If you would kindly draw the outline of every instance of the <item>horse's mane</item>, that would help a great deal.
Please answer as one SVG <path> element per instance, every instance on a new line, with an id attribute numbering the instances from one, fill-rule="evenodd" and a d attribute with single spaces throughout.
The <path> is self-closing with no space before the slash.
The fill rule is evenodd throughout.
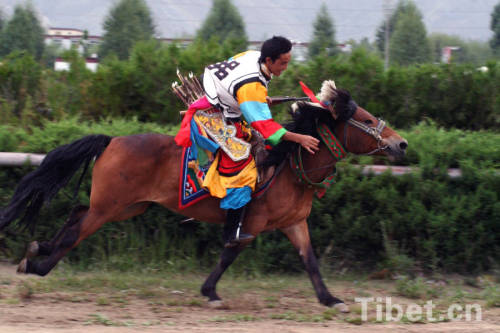
<path id="1" fill-rule="evenodd" d="M 317 125 L 322 123 L 327 125 L 333 130 L 336 123 L 340 121 L 344 121 L 350 118 L 354 114 L 353 106 L 353 102 L 349 92 L 342 89 L 336 89 L 334 81 L 324 81 L 321 90 L 319 97 L 321 102 L 328 102 L 333 104 L 338 116 L 336 121 L 329 110 L 325 109 L 319 103 L 303 102 L 297 102 L 292 105 L 289 111 L 292 120 L 284 124 L 284 128 L 291 132 L 308 135 L 312 136 L 319 139 L 317 131 Z M 267 158 L 260 164 L 264 167 L 280 164 L 284 159 L 298 147 L 298 144 L 290 141 L 283 141 L 271 149 Z"/>

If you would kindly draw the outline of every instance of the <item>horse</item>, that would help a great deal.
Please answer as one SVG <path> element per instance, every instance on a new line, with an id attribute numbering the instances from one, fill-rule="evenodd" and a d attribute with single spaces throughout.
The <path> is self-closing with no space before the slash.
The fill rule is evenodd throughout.
<path id="1" fill-rule="evenodd" d="M 225 213 L 219 206 L 220 199 L 208 197 L 184 209 L 178 208 L 179 183 L 182 148 L 176 145 L 172 136 L 158 134 L 141 134 L 127 136 L 111 137 L 104 135 L 89 135 L 69 144 L 58 147 L 48 153 L 40 166 L 22 179 L 18 185 L 8 205 L 0 211 L 0 231 L 23 215 L 18 224 L 34 225 L 36 216 L 44 203 L 49 201 L 71 178 L 82 166 L 86 169 L 94 159 L 89 207 L 80 205 L 72 209 L 64 225 L 51 240 L 42 242 L 34 241 L 29 244 L 25 256 L 18 266 L 18 272 L 43 276 L 49 273 L 65 254 L 108 222 L 122 221 L 145 212 L 151 203 L 157 203 L 177 213 L 203 222 L 223 224 L 225 220 Z M 283 232 L 298 251 L 320 303 L 346 313 L 350 310 L 344 302 L 330 293 L 323 281 L 311 243 L 308 228 L 307 219 L 310 214 L 314 195 L 325 179 L 330 179 L 338 159 L 323 138 L 318 150 L 313 154 L 301 149 L 296 143 L 284 142 L 276 145 L 262 165 L 274 165 L 277 172 L 274 177 L 273 184 L 259 197 L 251 201 L 242 225 L 244 232 L 256 236 L 263 232 L 277 230 Z M 382 120 L 375 117 L 354 102 L 348 91 L 336 88 L 332 81 L 325 81 L 321 90 L 322 100 L 327 100 L 336 107 L 329 110 L 317 104 L 309 102 L 298 102 L 292 105 L 292 121 L 285 127 L 295 132 L 320 137 L 319 132 L 322 127 L 333 134 L 341 150 L 355 154 L 382 155 L 394 160 L 404 156 L 408 143 Z M 242 243 L 235 247 L 224 248 L 216 266 L 201 287 L 201 294 L 207 297 L 210 305 L 219 306 L 224 305 L 216 290 L 217 283 L 225 271 L 249 243 Z"/>

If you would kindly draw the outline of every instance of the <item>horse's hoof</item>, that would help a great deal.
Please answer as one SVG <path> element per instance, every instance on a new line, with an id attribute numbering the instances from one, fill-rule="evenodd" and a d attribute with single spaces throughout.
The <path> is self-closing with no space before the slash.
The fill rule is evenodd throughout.
<path id="1" fill-rule="evenodd" d="M 37 241 L 34 241 L 30 243 L 27 249 L 27 251 L 25 257 L 29 259 L 33 258 L 37 256 L 38 256 L 39 249 L 39 245 Z"/>
<path id="2" fill-rule="evenodd" d="M 227 304 L 226 306 L 222 300 L 215 300 L 213 301 L 208 301 L 208 304 L 210 308 L 215 309 L 228 309 Z"/>
<path id="3" fill-rule="evenodd" d="M 19 263 L 17 270 L 17 273 L 27 273 L 27 264 L 28 260 L 29 259 L 25 258 Z"/>
<path id="4" fill-rule="evenodd" d="M 344 303 L 337 303 L 332 307 L 342 313 L 349 313 L 350 311 L 349 307 Z"/>

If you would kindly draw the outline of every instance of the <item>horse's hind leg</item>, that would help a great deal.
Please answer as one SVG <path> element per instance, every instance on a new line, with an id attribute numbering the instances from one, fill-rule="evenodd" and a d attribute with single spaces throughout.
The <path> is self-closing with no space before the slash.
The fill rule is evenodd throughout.
<path id="1" fill-rule="evenodd" d="M 243 244 L 236 247 L 229 248 L 225 248 L 222 253 L 220 260 L 215 268 L 206 280 L 203 285 L 201 289 L 202 295 L 209 298 L 209 303 L 215 307 L 221 306 L 221 298 L 217 295 L 216 290 L 216 285 L 222 275 L 225 271 L 234 261 L 242 250 L 244 249 L 245 245 Z"/>
<path id="2" fill-rule="evenodd" d="M 333 307 L 342 312 L 349 312 L 349 308 L 345 305 L 343 301 L 331 295 L 323 281 L 320 273 L 318 264 L 311 245 L 307 222 L 305 220 L 299 223 L 280 230 L 285 233 L 291 242 L 298 251 L 305 265 L 306 270 L 308 273 L 319 301 L 322 304 Z"/>
<path id="3" fill-rule="evenodd" d="M 65 224 L 62 228 L 51 241 L 38 244 L 34 242 L 29 246 L 26 258 L 22 260 L 18 267 L 18 273 L 30 273 L 44 276 L 49 273 L 52 269 L 64 255 L 76 245 L 81 235 L 82 228 L 85 221 L 91 221 L 95 219 L 89 212 L 88 207 L 80 206 L 73 210 Z M 47 259 L 40 261 L 31 260 L 34 255 L 48 255 Z"/>
<path id="4" fill-rule="evenodd" d="M 71 211 L 70 215 L 64 225 L 50 241 L 39 242 L 35 241 L 31 242 L 28 246 L 25 256 L 27 259 L 31 259 L 37 256 L 49 256 L 61 241 L 62 237 L 69 227 L 73 225 L 77 222 L 85 215 L 89 208 L 88 206 L 78 205 Z"/>
<path id="5" fill-rule="evenodd" d="M 70 250 L 79 244 L 79 242 L 92 234 L 103 225 L 106 221 L 103 217 L 91 211 L 81 211 L 72 215 L 63 228 L 56 236 L 54 244 L 45 243 L 46 247 L 42 247 L 43 250 L 49 252 L 47 259 L 40 261 L 36 261 L 27 258 L 23 259 L 18 268 L 18 272 L 23 273 L 30 273 L 44 276 L 49 273 L 62 257 Z"/>
<path id="6" fill-rule="evenodd" d="M 53 244 L 49 243 L 44 250 L 51 253 L 47 259 L 40 261 L 35 261 L 29 258 L 23 259 L 19 265 L 18 272 L 23 273 L 31 273 L 43 276 L 49 273 L 58 262 L 69 251 L 76 246 L 82 241 L 94 233 L 107 222 L 123 220 L 142 213 L 146 210 L 150 203 L 148 202 L 141 202 L 129 206 L 121 210 L 120 214 L 114 214 L 110 208 L 105 216 L 101 210 L 83 207 L 73 211 L 64 227 L 56 236 Z M 41 254 L 39 249 L 38 254 Z"/>

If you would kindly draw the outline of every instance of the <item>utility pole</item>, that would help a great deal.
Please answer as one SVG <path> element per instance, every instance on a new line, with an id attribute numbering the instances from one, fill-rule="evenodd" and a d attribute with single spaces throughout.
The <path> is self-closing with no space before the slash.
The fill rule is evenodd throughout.
<path id="1" fill-rule="evenodd" d="M 384 69 L 387 70 L 389 66 L 389 37 L 390 39 L 389 30 L 389 23 L 390 17 L 392 13 L 392 1 L 390 0 L 384 0 L 383 11 L 384 11 L 385 21 L 385 27 L 384 48 Z"/>

